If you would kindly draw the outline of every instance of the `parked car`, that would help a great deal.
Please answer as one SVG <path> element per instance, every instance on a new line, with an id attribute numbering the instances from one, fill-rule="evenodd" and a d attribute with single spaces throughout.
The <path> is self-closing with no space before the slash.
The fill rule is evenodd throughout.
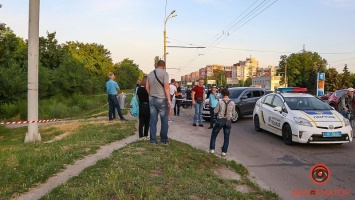
<path id="1" fill-rule="evenodd" d="M 229 98 L 234 101 L 236 113 L 233 115 L 232 122 L 237 122 L 238 119 L 246 115 L 251 115 L 253 112 L 254 107 L 257 100 L 266 94 L 266 90 L 264 88 L 248 87 L 236 87 L 234 88 L 228 88 L 230 94 Z M 210 100 L 206 99 L 204 108 L 203 109 L 202 116 L 204 120 L 209 121 L 210 119 L 210 110 L 209 101 Z M 221 97 L 220 100 L 222 99 Z"/>
<path id="2" fill-rule="evenodd" d="M 346 89 L 340 89 L 342 90 L 337 90 L 331 94 L 329 98 L 328 99 L 328 103 L 332 108 L 333 106 L 335 110 L 339 111 L 338 104 L 339 99 L 343 94 L 347 93 L 348 90 Z"/>
<path id="3" fill-rule="evenodd" d="M 349 120 L 345 118 L 338 112 L 321 100 L 310 94 L 300 93 L 275 93 L 273 94 L 268 94 L 257 101 L 253 113 L 253 118 L 255 130 L 260 131 L 265 130 L 275 134 L 281 136 L 286 144 L 290 145 L 295 142 L 304 143 L 319 143 L 323 144 L 328 143 L 337 143 L 339 144 L 352 142 L 353 135 Z"/>
<path id="4" fill-rule="evenodd" d="M 185 102 L 186 96 L 186 89 L 184 88 L 181 89 L 182 95 L 182 99 L 183 99 L 181 103 L 181 105 L 184 109 L 186 106 L 186 100 Z"/>
<path id="5" fill-rule="evenodd" d="M 329 101 L 328 102 L 329 97 L 334 93 L 332 92 L 326 92 L 324 95 L 320 96 L 320 99 L 325 102 L 328 103 Z"/>

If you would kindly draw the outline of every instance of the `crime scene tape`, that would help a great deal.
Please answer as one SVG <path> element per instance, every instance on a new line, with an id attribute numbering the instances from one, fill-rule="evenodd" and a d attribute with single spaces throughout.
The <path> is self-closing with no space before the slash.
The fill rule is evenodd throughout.
<path id="1" fill-rule="evenodd" d="M 49 122 L 62 121 L 61 119 L 52 119 L 50 120 L 45 120 L 29 121 L 24 121 L 8 122 L 1 122 L 0 124 L 3 125 L 19 124 L 23 124 L 38 123 L 45 123 Z"/>

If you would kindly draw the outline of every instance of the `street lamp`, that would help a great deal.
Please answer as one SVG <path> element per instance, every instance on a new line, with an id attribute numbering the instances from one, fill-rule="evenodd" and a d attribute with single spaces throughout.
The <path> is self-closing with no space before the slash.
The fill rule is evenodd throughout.
<path id="1" fill-rule="evenodd" d="M 166 53 L 167 55 L 166 50 L 166 24 L 169 19 L 174 17 L 178 15 L 174 14 L 175 12 L 175 10 L 173 10 L 165 20 L 164 27 L 164 61 L 166 66 Z"/>

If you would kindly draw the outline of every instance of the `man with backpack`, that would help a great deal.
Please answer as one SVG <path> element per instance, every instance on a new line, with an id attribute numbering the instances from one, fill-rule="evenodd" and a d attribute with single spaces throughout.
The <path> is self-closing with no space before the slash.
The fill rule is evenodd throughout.
<path id="1" fill-rule="evenodd" d="M 228 148 L 229 144 L 229 140 L 232 122 L 231 119 L 235 110 L 235 105 L 233 101 L 229 99 L 229 90 L 225 88 L 221 90 L 221 94 L 223 98 L 221 101 L 219 101 L 215 109 L 214 108 L 214 113 L 217 114 L 217 118 L 214 126 L 212 132 L 210 142 L 210 146 L 209 148 L 211 153 L 215 153 L 215 147 L 216 139 L 218 135 L 220 130 L 223 128 L 224 136 L 224 143 L 223 143 L 221 156 L 223 157 L 226 155 Z"/>

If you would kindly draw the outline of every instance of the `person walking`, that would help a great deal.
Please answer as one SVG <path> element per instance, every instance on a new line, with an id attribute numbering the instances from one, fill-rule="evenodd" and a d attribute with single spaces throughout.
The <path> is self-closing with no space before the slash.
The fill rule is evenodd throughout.
<path id="1" fill-rule="evenodd" d="M 140 86 L 138 87 L 137 94 L 137 100 L 139 100 L 139 138 L 142 139 L 148 139 L 148 134 L 150 118 L 150 117 L 149 96 L 145 86 L 146 86 L 147 78 L 147 76 L 144 76 L 140 82 Z M 144 133 L 143 130 L 143 126 L 144 128 Z"/>
<path id="2" fill-rule="evenodd" d="M 179 116 L 181 104 L 182 102 L 182 92 L 181 87 L 180 87 L 178 82 L 175 82 L 175 85 L 177 89 L 177 93 L 175 97 L 174 115 L 175 117 L 176 115 Z"/>
<path id="3" fill-rule="evenodd" d="M 215 117 L 214 110 L 218 103 L 219 99 L 217 92 L 217 90 L 216 86 L 213 86 L 211 90 L 211 94 L 209 96 L 210 113 L 210 127 L 208 127 L 208 129 L 212 129 L 213 128 L 214 120 L 215 122 Z"/>
<path id="4" fill-rule="evenodd" d="M 170 90 L 170 98 L 172 103 L 170 104 L 172 104 L 169 111 L 169 122 L 173 122 L 173 116 L 172 118 L 173 110 L 174 108 L 176 103 L 176 99 L 175 97 L 177 93 L 177 89 L 175 85 L 175 79 L 171 79 L 171 82 L 169 86 Z"/>
<path id="5" fill-rule="evenodd" d="M 150 122 L 149 126 L 150 130 L 150 142 L 153 144 L 157 144 L 156 134 L 157 128 L 158 115 L 160 115 L 161 120 L 161 124 L 160 135 L 161 143 L 168 144 L 168 115 L 169 109 L 171 105 L 170 94 L 169 81 L 169 77 L 168 73 L 164 70 L 165 68 L 165 63 L 162 59 L 157 62 L 156 69 L 149 73 L 147 77 L 146 89 L 150 97 L 149 99 L 150 111 Z"/>
<path id="6" fill-rule="evenodd" d="M 119 103 L 117 97 L 117 92 L 121 90 L 120 89 L 117 83 L 117 82 L 114 81 L 115 77 L 115 76 L 112 72 L 109 76 L 109 78 L 110 80 L 106 82 L 106 90 L 108 95 L 109 113 L 109 119 L 110 121 L 113 120 L 114 115 L 115 111 L 115 107 L 117 110 L 117 112 L 121 120 L 126 121 L 128 120 L 124 118 L 121 111 Z"/>
<path id="7" fill-rule="evenodd" d="M 205 99 L 204 90 L 203 85 L 204 87 L 204 81 L 202 78 L 200 81 L 199 79 L 199 84 L 194 86 L 193 90 L 192 91 L 192 104 L 194 105 L 195 109 L 194 119 L 193 122 L 193 126 L 196 126 L 198 122 L 199 124 L 200 125 L 198 126 L 203 127 L 202 120 L 202 113 L 203 107 L 205 103 Z"/>
<path id="8" fill-rule="evenodd" d="M 227 152 L 229 144 L 229 140 L 231 128 L 231 120 L 232 116 L 235 111 L 235 105 L 233 101 L 229 99 L 229 90 L 227 89 L 221 89 L 221 94 L 223 98 L 221 101 L 219 101 L 215 109 L 214 108 L 214 113 L 217 114 L 217 119 L 212 131 L 210 142 L 210 146 L 209 148 L 211 153 L 214 153 L 216 140 L 220 130 L 223 128 L 224 136 L 224 143 L 223 143 L 221 156 L 225 156 Z"/>

